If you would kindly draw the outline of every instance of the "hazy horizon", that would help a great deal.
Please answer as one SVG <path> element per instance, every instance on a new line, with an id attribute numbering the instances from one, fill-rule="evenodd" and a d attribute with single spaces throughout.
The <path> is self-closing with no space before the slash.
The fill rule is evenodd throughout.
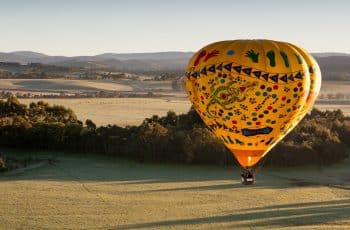
<path id="1" fill-rule="evenodd" d="M 194 53 L 197 51 L 175 51 L 177 50 L 162 51 L 156 52 L 158 51 L 146 52 L 124 52 L 120 53 L 116 52 L 111 52 L 99 53 L 88 55 L 53 55 L 41 52 L 34 51 L 30 50 L 16 50 L 12 51 L 4 52 L 0 50 L 0 53 L 12 53 L 27 52 L 31 52 L 45 55 L 50 56 L 57 56 L 70 57 L 89 56 L 95 56 L 107 54 L 116 54 L 120 55 L 127 54 L 143 54 L 162 53 Z M 310 53 L 319 54 L 328 53 L 341 54 L 350 55 L 350 51 L 349 53 L 345 52 L 335 52 L 329 51 L 323 52 L 319 52 L 315 51 L 317 52 L 312 52 Z"/>
<path id="2" fill-rule="evenodd" d="M 344 0 L 324 1 L 311 0 L 307 1 L 296 0 L 291 2 L 273 0 L 259 1 L 230 1 L 226 0 L 216 1 L 163 1 L 157 0 L 143 1 L 127 0 L 113 1 L 108 0 L 96 1 L 68 0 L 56 1 L 30 0 L 25 1 L 13 0 L 15 1 L 0 1 L 0 29 L 2 36 L 0 47 L 0 51 L 4 52 L 23 51 L 31 51 L 54 56 L 88 56 L 106 53 L 141 53 L 174 51 L 183 52 L 195 52 L 206 44 L 221 40 L 248 39 L 267 39 L 288 41 L 299 45 L 311 52 L 331 52 L 350 53 L 350 33 L 346 29 L 350 21 L 350 15 L 347 11 L 350 7 L 350 2 Z"/>
<path id="3" fill-rule="evenodd" d="M 0 53 L 13 53 L 26 52 L 30 52 L 47 55 L 50 56 L 64 56 L 68 57 L 81 56 L 94 56 L 106 54 L 142 54 L 161 53 L 194 53 L 197 51 L 175 51 L 177 50 L 162 51 L 156 52 L 158 51 L 146 52 L 109 52 L 99 53 L 88 55 L 53 55 L 41 52 L 30 50 L 21 50 L 5 51 L 7 52 L 3 51 L 0 50 Z"/>

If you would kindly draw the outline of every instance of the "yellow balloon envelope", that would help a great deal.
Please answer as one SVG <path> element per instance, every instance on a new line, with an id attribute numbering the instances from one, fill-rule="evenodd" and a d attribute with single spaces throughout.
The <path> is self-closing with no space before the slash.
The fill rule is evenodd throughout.
<path id="1" fill-rule="evenodd" d="M 289 132 L 295 127 L 311 108 L 319 92 L 321 84 L 321 75 L 318 65 L 311 55 L 301 48 L 289 43 L 267 40 L 233 40 L 213 43 L 199 50 L 190 60 L 186 69 L 185 80 L 185 86 L 187 94 L 195 109 L 208 127 L 217 137 L 221 139 L 233 154 L 241 165 L 246 168 L 254 166 L 276 144 Z"/>

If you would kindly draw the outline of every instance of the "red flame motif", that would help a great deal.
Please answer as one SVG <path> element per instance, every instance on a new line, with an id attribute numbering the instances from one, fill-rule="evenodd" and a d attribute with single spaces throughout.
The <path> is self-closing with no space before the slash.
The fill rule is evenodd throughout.
<path id="1" fill-rule="evenodd" d="M 205 62 L 211 58 L 217 56 L 218 56 L 219 52 L 220 51 L 214 50 L 210 52 L 209 52 L 205 58 L 204 61 Z"/>
<path id="2" fill-rule="evenodd" d="M 194 65 L 195 66 L 197 66 L 202 58 L 206 55 L 206 51 L 204 50 L 202 51 L 201 51 L 195 60 Z"/>
<path id="3" fill-rule="evenodd" d="M 203 58 L 205 59 L 203 61 L 205 62 L 210 59 L 210 58 L 215 57 L 219 55 L 219 51 L 215 50 L 212 51 L 208 53 L 207 54 L 206 50 L 204 50 L 200 52 L 196 58 L 194 63 L 194 67 L 195 65 L 196 67 Z"/>

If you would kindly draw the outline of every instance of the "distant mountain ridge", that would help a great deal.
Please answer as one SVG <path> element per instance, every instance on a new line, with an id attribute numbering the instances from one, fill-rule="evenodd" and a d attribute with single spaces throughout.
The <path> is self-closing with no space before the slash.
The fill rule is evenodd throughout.
<path id="1" fill-rule="evenodd" d="M 350 54 L 346 53 L 336 52 L 326 52 L 322 53 L 316 52 L 317 53 L 313 53 L 311 54 L 315 57 L 328 57 L 333 56 L 350 57 Z"/>
<path id="2" fill-rule="evenodd" d="M 174 70 L 183 69 L 189 59 L 193 54 L 193 52 L 168 52 L 146 53 L 106 53 L 93 56 L 77 56 L 73 57 L 59 56 L 51 56 L 39 53 L 28 51 L 16 51 L 18 52 L 0 53 L 0 62 L 16 62 L 25 64 L 28 63 L 38 63 L 62 66 L 68 66 L 92 68 L 106 68 L 124 70 L 139 70 L 137 71 L 147 70 L 151 71 L 158 70 Z"/>
<path id="3" fill-rule="evenodd" d="M 93 56 L 76 56 L 72 57 L 62 56 L 50 56 L 45 54 L 28 51 L 17 51 L 8 53 L 0 52 L 0 62 L 16 62 L 25 64 L 28 63 L 38 63 L 66 67 L 75 67 L 101 69 L 105 69 L 135 72 L 160 71 L 184 71 L 185 68 L 188 61 L 195 52 L 172 52 L 134 53 L 105 53 Z M 344 53 L 329 52 L 325 53 L 314 53 L 312 54 L 318 61 L 325 79 L 339 80 L 342 79 L 350 80 L 350 54 Z"/>

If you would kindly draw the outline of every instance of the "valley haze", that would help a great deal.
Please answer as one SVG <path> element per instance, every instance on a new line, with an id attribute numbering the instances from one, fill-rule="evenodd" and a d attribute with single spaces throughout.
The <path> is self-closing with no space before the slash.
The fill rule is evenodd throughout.
<path id="1" fill-rule="evenodd" d="M 105 53 L 93 56 L 74 56 L 70 57 L 66 56 L 52 56 L 41 53 L 38 53 L 30 51 L 17 51 L 15 52 L 0 52 L 0 62 L 15 62 L 24 64 L 29 63 L 40 63 L 50 65 L 69 67 L 104 68 L 117 70 L 134 71 L 180 71 L 184 71 L 187 63 L 190 58 L 195 52 L 179 52 L 173 51 L 165 52 L 143 53 Z M 327 52 L 323 53 L 315 53 L 312 55 L 316 58 L 320 65 L 322 70 L 331 63 L 337 67 L 345 68 L 350 71 L 350 54 L 344 53 Z"/>

